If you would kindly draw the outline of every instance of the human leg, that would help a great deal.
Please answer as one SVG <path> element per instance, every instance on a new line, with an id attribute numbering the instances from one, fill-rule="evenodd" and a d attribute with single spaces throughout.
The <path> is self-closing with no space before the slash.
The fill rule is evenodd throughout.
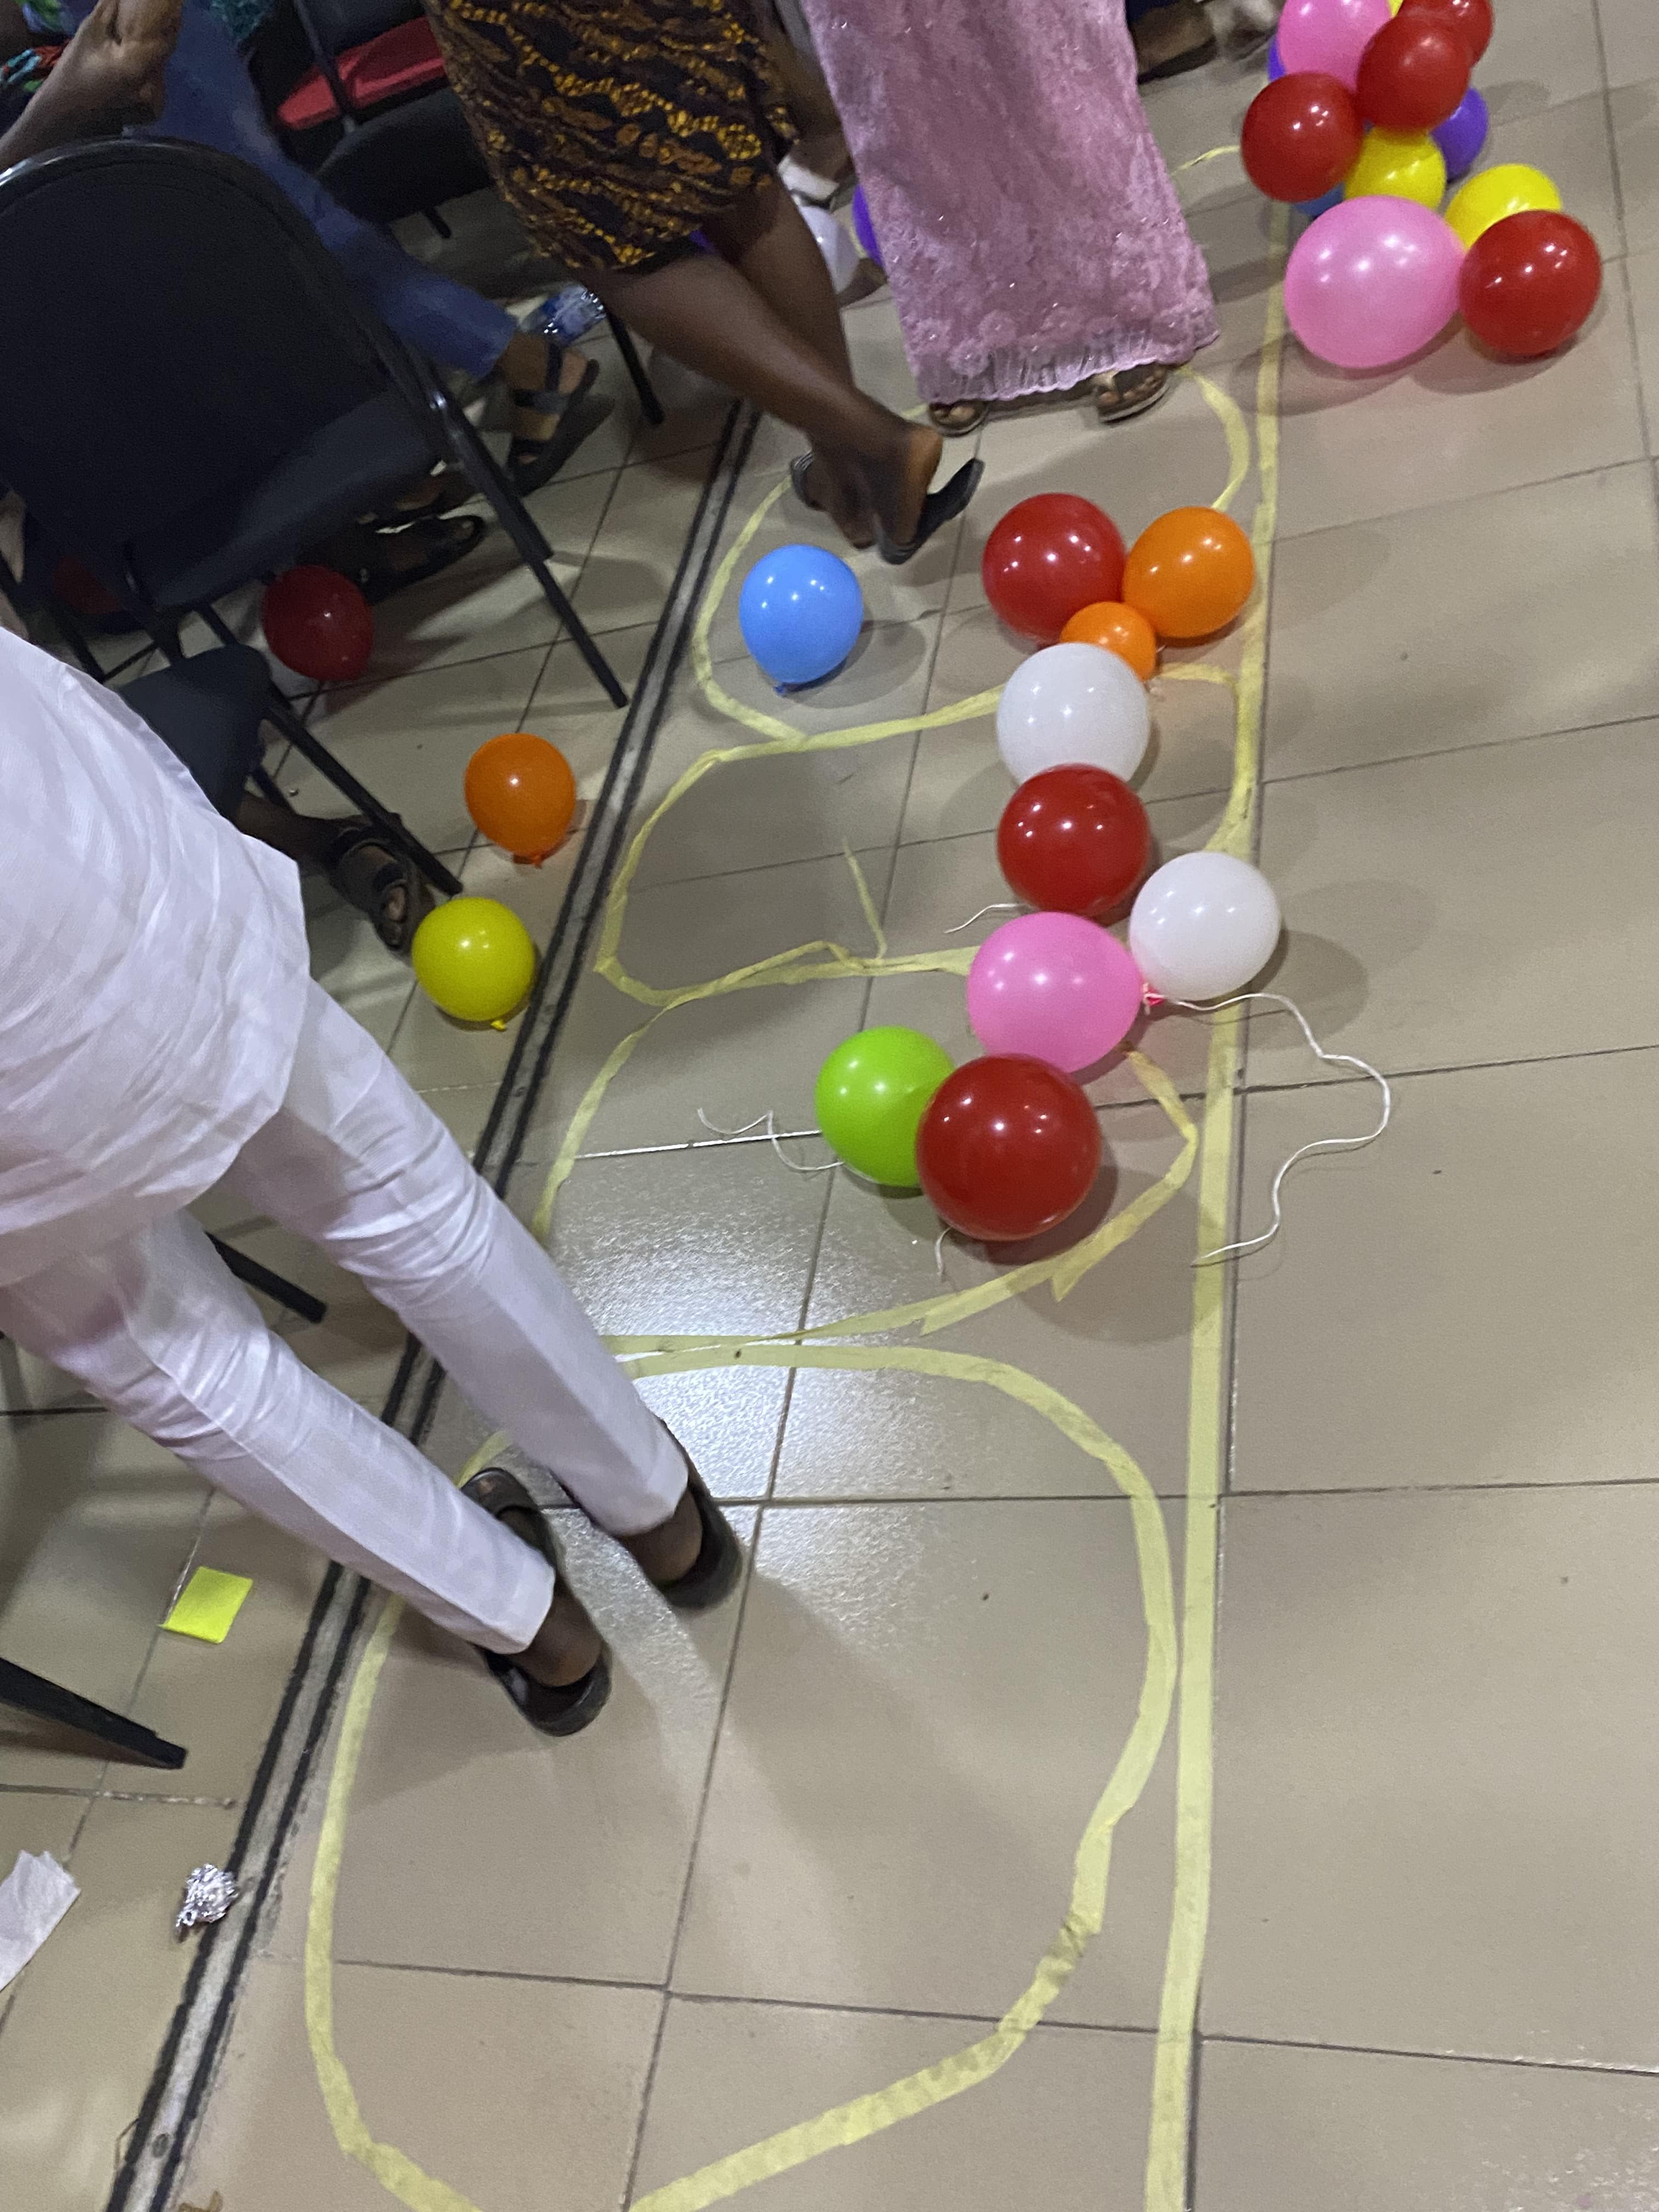
<path id="1" fill-rule="evenodd" d="M 605 1348 L 539 1245 L 473 1172 L 452 1138 L 363 1030 L 313 987 L 284 1107 L 244 1148 L 228 1180 L 234 1189 L 359 1276 L 426 1344 L 479 1412 L 509 1431 L 533 1459 L 551 1469 L 597 1524 L 624 1540 L 640 1540 L 672 1520 L 688 1495 L 688 1462 Z"/>

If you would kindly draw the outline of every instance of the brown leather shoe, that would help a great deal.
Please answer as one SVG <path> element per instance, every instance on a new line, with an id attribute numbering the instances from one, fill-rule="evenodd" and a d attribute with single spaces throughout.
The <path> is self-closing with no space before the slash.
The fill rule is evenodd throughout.
<path id="1" fill-rule="evenodd" d="M 567 1685 L 546 1685 L 526 1673 L 513 1656 L 480 1650 L 480 1655 L 516 1707 L 538 1732 L 556 1736 L 570 1735 L 590 1725 L 607 1702 L 611 1685 L 608 1651 L 601 1642 L 598 1659 L 584 1675 Z M 566 1583 L 562 1561 L 548 1522 L 519 1478 L 506 1468 L 491 1467 L 462 1485 L 462 1494 L 498 1519 L 509 1513 L 515 1516 L 505 1523 L 510 1531 L 540 1552 L 552 1567 L 562 1594 L 575 1603 Z"/>

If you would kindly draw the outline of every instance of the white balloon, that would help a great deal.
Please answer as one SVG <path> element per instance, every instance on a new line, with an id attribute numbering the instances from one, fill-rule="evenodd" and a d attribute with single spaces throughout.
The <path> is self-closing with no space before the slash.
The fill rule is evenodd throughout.
<path id="1" fill-rule="evenodd" d="M 1079 763 L 1098 766 L 1127 780 L 1139 765 L 1150 738 L 1151 718 L 1145 687 L 1127 662 L 1115 653 L 1088 642 L 1063 642 L 1040 650 L 1022 664 L 1005 686 L 997 712 L 997 741 L 1003 761 L 1018 784 L 1053 766 Z"/>
<path id="2" fill-rule="evenodd" d="M 799 210 L 825 260 L 835 290 L 838 295 L 848 288 L 858 270 L 862 258 L 859 246 L 843 227 L 825 210 L 805 205 Z"/>
<path id="3" fill-rule="evenodd" d="M 1254 866 L 1224 853 L 1203 851 L 1182 855 L 1160 866 L 1148 879 L 1133 902 L 1129 926 L 1129 949 L 1149 987 L 1166 997 L 1204 1001 L 1239 991 L 1258 974 L 1273 953 L 1283 925 L 1279 902 L 1268 879 Z"/>

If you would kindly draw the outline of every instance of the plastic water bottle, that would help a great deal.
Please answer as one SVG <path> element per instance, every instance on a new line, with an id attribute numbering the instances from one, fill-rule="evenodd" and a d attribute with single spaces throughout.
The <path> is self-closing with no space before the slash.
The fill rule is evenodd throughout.
<path id="1" fill-rule="evenodd" d="M 547 298 L 527 320 L 527 327 L 543 331 L 562 346 L 572 345 L 602 319 L 605 312 L 599 301 L 584 286 L 572 283 Z"/>

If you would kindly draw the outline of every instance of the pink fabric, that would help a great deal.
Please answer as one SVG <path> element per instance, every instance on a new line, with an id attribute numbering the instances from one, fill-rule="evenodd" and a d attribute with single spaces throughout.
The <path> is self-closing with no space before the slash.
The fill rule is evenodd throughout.
<path id="1" fill-rule="evenodd" d="M 912 368 L 925 399 L 942 403 L 1064 389 L 1088 374 L 1153 362 L 1182 363 L 1218 334 L 1207 277 L 1141 108 L 1122 0 L 805 0 L 805 9 L 869 203 Z"/>

